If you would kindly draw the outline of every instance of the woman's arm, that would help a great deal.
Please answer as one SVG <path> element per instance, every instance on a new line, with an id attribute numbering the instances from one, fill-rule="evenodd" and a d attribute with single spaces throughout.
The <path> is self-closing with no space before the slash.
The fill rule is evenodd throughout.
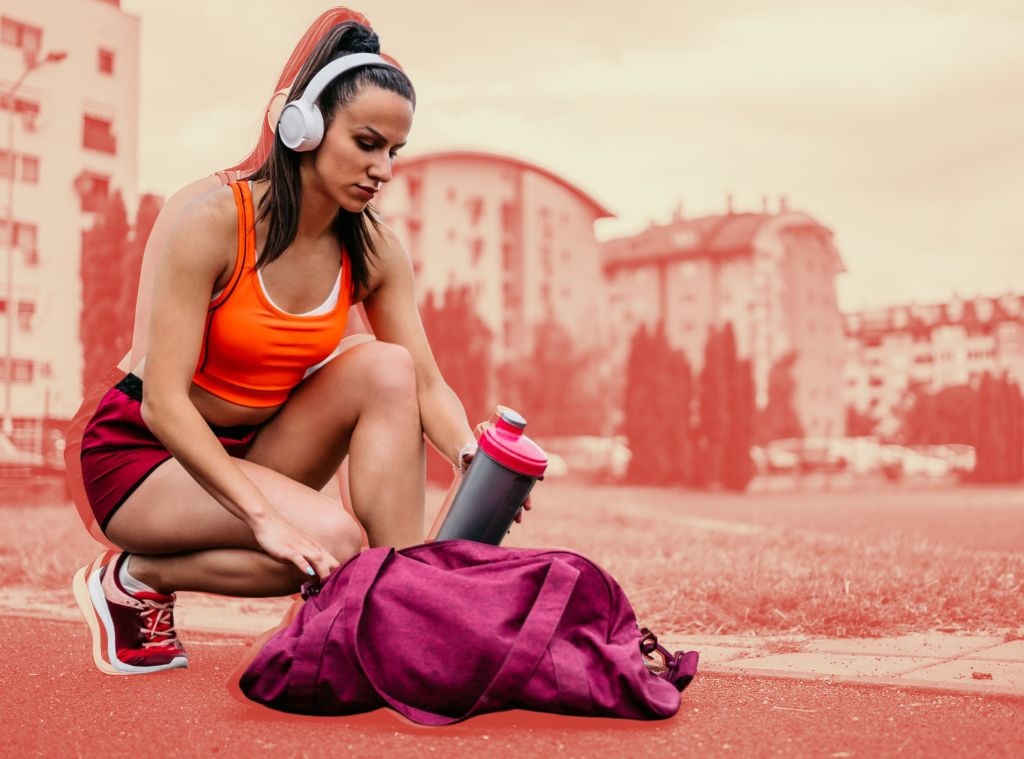
<path id="1" fill-rule="evenodd" d="M 377 339 L 401 345 L 409 352 L 414 362 L 417 384 L 417 393 L 423 429 L 431 443 L 454 464 L 458 466 L 460 449 L 475 440 L 462 403 L 442 377 L 426 337 L 416 302 L 411 260 L 403 245 L 391 231 L 385 227 L 375 239 L 379 257 L 375 263 L 373 288 L 364 301 L 365 312 Z"/>
<path id="2" fill-rule="evenodd" d="M 167 242 L 170 231 L 178 214 L 187 203 L 198 196 L 222 186 L 222 181 L 215 174 L 193 182 L 174 193 L 163 205 L 151 230 L 145 246 L 139 277 L 131 349 L 118 365 L 126 373 L 136 367 L 147 352 L 147 342 L 150 323 L 151 298 L 155 275 Z"/>
<path id="3" fill-rule="evenodd" d="M 212 497 L 251 528 L 259 544 L 268 553 L 281 561 L 291 561 L 303 572 L 310 566 L 323 578 L 338 564 L 323 547 L 282 518 L 256 486 L 242 474 L 188 396 L 200 351 L 210 295 L 217 280 L 233 262 L 237 236 L 237 214 L 231 193 L 226 190 L 205 195 L 188 204 L 178 215 L 168 237 L 167 247 L 158 266 L 154 285 L 142 408 L 143 419 L 152 432 Z"/>

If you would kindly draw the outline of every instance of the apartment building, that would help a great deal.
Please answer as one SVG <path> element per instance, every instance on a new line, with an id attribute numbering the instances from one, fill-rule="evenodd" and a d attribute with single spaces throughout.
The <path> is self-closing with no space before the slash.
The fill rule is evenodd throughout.
<path id="1" fill-rule="evenodd" d="M 805 213 L 789 210 L 783 201 L 773 214 L 765 207 L 761 213 L 733 212 L 731 198 L 725 214 L 686 219 L 679 211 L 667 225 L 653 225 L 637 235 L 605 242 L 602 248 L 610 323 L 611 360 L 617 368 L 613 375 L 622 378 L 631 337 L 642 324 L 650 328 L 663 321 L 670 344 L 684 351 L 694 372 L 700 372 L 708 326 L 733 323 L 739 356 L 752 359 L 758 405 L 767 403 L 768 379 L 773 364 L 792 350 L 797 352 L 795 409 L 808 436 L 832 437 L 843 435 L 845 424 L 841 388 L 844 354 L 842 322 L 836 302 L 835 278 L 844 268 L 830 230 Z"/>
<path id="2" fill-rule="evenodd" d="M 1006 294 L 998 297 L 955 298 L 946 303 L 906 304 L 845 314 L 846 364 L 844 370 L 844 402 L 879 421 L 884 432 L 896 426 L 895 410 L 909 385 L 917 382 L 933 391 L 949 386 L 971 384 L 986 372 L 999 375 L 1004 371 L 1024 386 L 1024 295 Z"/>
<path id="3" fill-rule="evenodd" d="M 119 0 L 6 0 L 0 8 L 0 252 L 0 386 L 0 411 L 18 443 L 31 436 L 43 416 L 68 418 L 79 405 L 82 362 L 79 328 L 80 294 L 79 269 L 82 235 L 112 189 L 121 190 L 130 205 L 136 197 L 139 69 L 139 20 L 121 9 Z M 11 360 L 11 377 L 6 376 L 7 355 Z"/>
<path id="4" fill-rule="evenodd" d="M 569 332 L 578 351 L 604 349 L 606 342 L 602 268 L 593 228 L 595 220 L 613 215 L 602 204 L 554 172 L 512 157 L 481 152 L 459 151 L 427 154 L 398 160 L 393 179 L 382 191 L 380 207 L 387 220 L 410 251 L 416 273 L 417 290 L 421 299 L 431 290 L 440 296 L 448 287 L 470 287 L 477 309 L 494 336 L 492 361 L 496 364 L 519 360 L 532 352 L 536 326 L 553 317 Z"/>

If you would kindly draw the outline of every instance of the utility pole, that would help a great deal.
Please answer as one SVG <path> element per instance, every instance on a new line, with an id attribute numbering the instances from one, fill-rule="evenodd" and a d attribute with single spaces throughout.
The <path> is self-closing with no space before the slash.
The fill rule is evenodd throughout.
<path id="1" fill-rule="evenodd" d="M 65 59 L 68 53 L 51 51 L 44 57 L 27 57 L 25 69 L 13 85 L 0 93 L 0 103 L 8 113 L 8 124 L 6 144 L 6 153 L 9 163 L 6 217 L 4 221 L 5 236 L 7 250 L 6 271 L 6 344 L 4 368 L 4 402 L 2 424 L 2 432 L 9 437 L 13 431 L 13 411 L 11 399 L 11 392 L 13 381 L 13 343 L 15 310 L 14 293 L 14 262 L 15 250 L 13 206 L 16 163 L 14 152 L 14 123 L 16 107 L 15 96 L 19 88 L 29 74 L 47 64 L 57 63 Z"/>

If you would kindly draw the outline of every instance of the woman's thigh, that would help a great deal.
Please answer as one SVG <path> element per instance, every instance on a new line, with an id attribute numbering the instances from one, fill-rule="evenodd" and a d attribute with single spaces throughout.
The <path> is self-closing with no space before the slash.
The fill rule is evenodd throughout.
<path id="1" fill-rule="evenodd" d="M 213 498 L 173 457 L 156 468 L 122 504 L 108 522 L 105 535 L 122 549 L 137 553 L 160 554 L 215 548 L 247 548 L 260 550 L 250 528 Z M 252 462 L 235 458 L 234 462 L 265 496 L 274 508 L 293 524 L 314 537 L 339 560 L 347 559 L 353 545 L 359 546 L 361 532 L 355 520 L 334 500 L 271 469 Z"/>

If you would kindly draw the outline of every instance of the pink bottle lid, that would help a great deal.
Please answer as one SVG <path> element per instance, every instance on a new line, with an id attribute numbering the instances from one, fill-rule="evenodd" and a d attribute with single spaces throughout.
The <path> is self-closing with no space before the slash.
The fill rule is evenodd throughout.
<path id="1" fill-rule="evenodd" d="M 498 463 L 508 469 L 538 479 L 544 476 L 548 460 L 545 452 L 523 433 L 527 422 L 520 414 L 506 407 L 499 407 L 499 413 L 493 427 L 486 429 L 478 441 L 480 449 Z"/>

